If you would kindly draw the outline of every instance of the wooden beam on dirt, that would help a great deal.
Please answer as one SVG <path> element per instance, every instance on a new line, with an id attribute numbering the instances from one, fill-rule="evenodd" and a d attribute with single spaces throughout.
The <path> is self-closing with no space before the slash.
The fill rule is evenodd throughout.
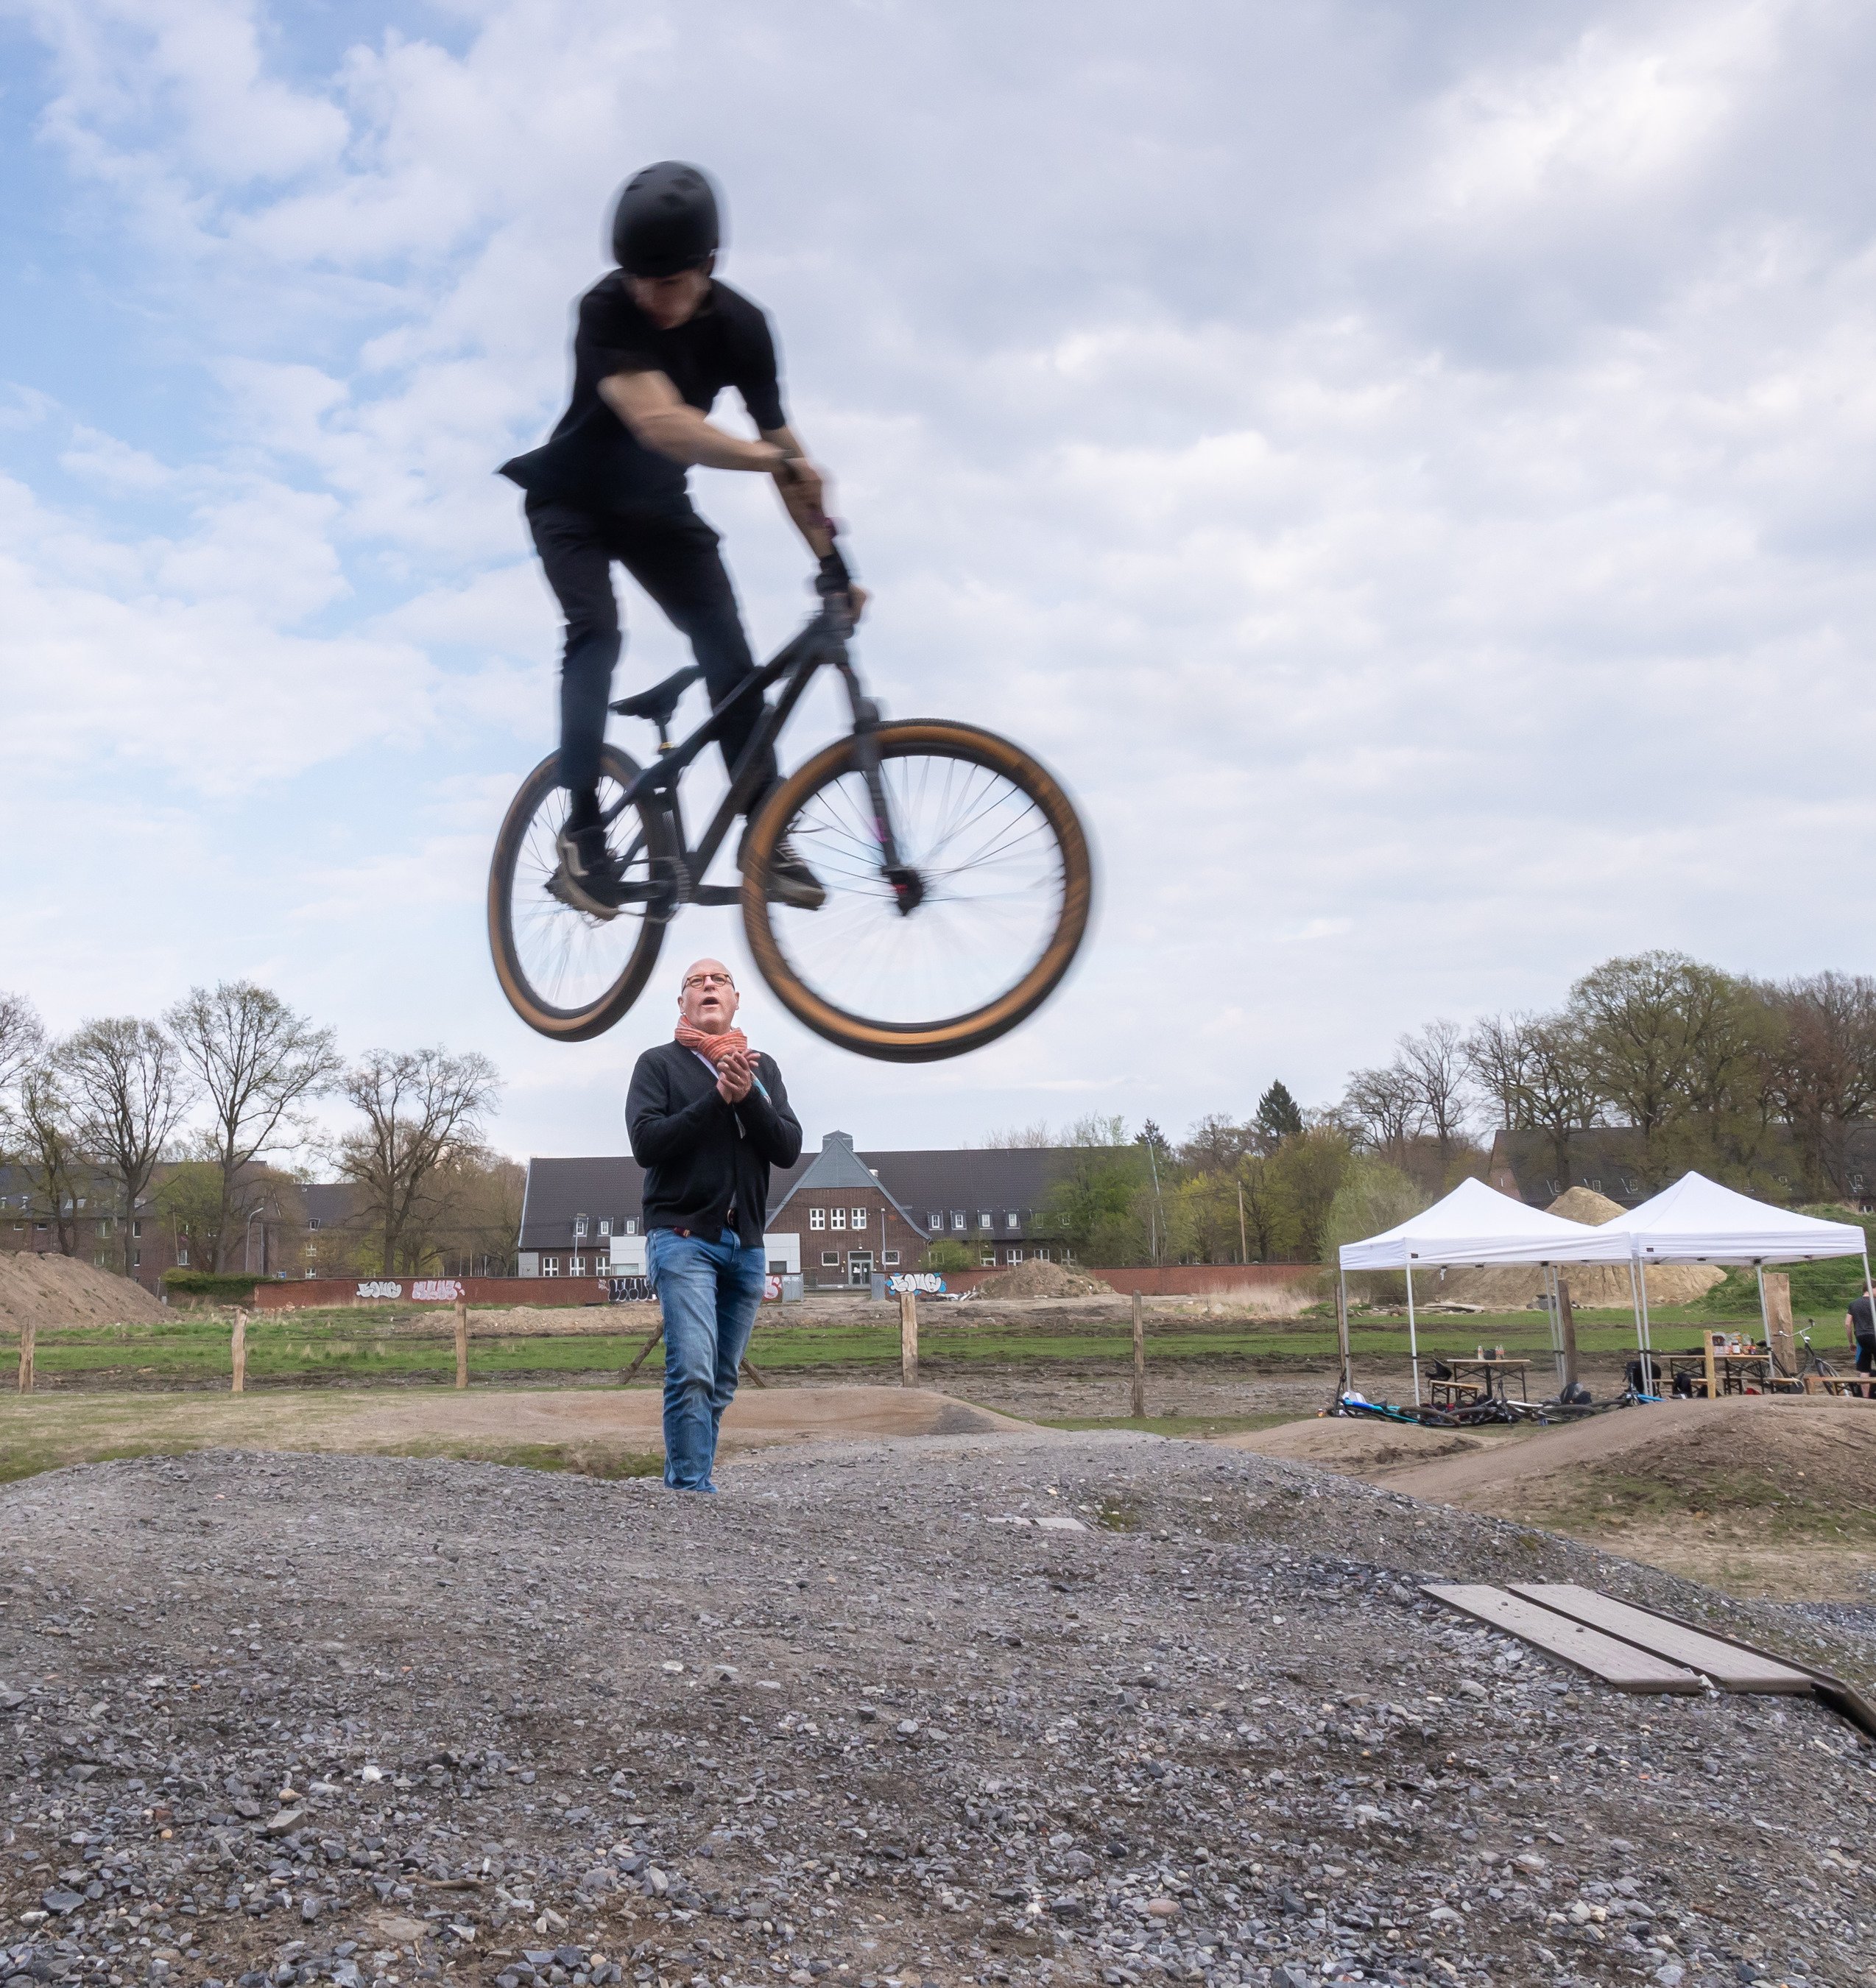
<path id="1" fill-rule="evenodd" d="M 1730 1692 L 1809 1696 L 1813 1683 L 1810 1675 L 1774 1659 L 1575 1584 L 1512 1583 L 1509 1591 L 1665 1659 L 1700 1672 L 1720 1688 Z"/>
<path id="2" fill-rule="evenodd" d="M 911 1289 L 901 1290 L 899 1296 L 901 1368 L 901 1384 L 908 1388 L 918 1386 L 918 1330 L 916 1293 Z"/>
<path id="3" fill-rule="evenodd" d="M 1557 1320 L 1560 1342 L 1562 1361 L 1562 1385 L 1567 1389 L 1577 1384 L 1579 1378 L 1579 1359 L 1573 1307 L 1567 1280 L 1559 1279 L 1556 1285 L 1557 1300 Z"/>
<path id="4" fill-rule="evenodd" d="M 663 1337 L 664 1327 L 661 1321 L 622 1376 L 620 1385 L 628 1384 L 641 1365 Z"/>
<path id="5" fill-rule="evenodd" d="M 245 1391 L 246 1361 L 246 1333 L 247 1314 L 245 1310 L 236 1309 L 231 1336 L 231 1373 L 232 1393 L 240 1394 Z"/>
<path id="6" fill-rule="evenodd" d="M 36 1326 L 32 1320 L 26 1320 L 21 1324 L 18 1374 L 17 1391 L 23 1395 L 35 1391 L 35 1371 Z"/>
<path id="7" fill-rule="evenodd" d="M 1421 1591 L 1496 1629 L 1515 1636 L 1618 1690 L 1634 1693 L 1699 1696 L 1705 1689 L 1700 1676 L 1692 1671 L 1584 1625 L 1525 1598 L 1487 1585 L 1428 1584 Z"/>
<path id="8" fill-rule="evenodd" d="M 760 1388 L 767 1388 L 771 1384 L 749 1358 L 745 1354 L 741 1363 L 739 1371 Z"/>

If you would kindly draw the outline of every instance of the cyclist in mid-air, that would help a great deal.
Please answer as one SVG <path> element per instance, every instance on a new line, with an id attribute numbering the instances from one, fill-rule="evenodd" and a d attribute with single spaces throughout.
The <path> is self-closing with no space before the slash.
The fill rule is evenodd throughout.
<path id="1" fill-rule="evenodd" d="M 619 908 L 622 864 L 608 850 L 597 789 L 612 677 L 621 648 L 620 620 L 610 566 L 620 563 L 690 643 L 714 703 L 719 704 L 755 668 L 715 532 L 691 507 L 685 482 L 691 465 L 772 475 L 788 513 L 820 563 L 820 590 L 846 594 L 857 617 L 865 595 L 852 585 L 823 509 L 823 482 L 789 427 L 781 400 L 774 341 L 762 309 L 713 276 L 721 237 L 718 201 L 707 175 L 691 165 L 668 161 L 645 168 L 627 181 L 614 210 L 611 245 L 618 265 L 580 299 L 573 347 L 574 380 L 569 407 L 545 445 L 505 463 L 501 471 L 526 492 L 525 510 L 536 548 L 566 620 L 560 696 L 559 777 L 570 798 L 558 850 L 568 895 L 583 909 L 605 916 Z M 777 844 L 765 880 L 769 898 L 810 910 L 826 896 L 812 869 L 785 840 Z M 761 699 L 750 695 L 726 715 L 719 744 L 732 771 L 759 719 Z M 745 441 L 706 418 L 723 387 L 735 387 L 762 438 Z M 752 820 L 776 779 L 772 756 L 745 809 Z"/>

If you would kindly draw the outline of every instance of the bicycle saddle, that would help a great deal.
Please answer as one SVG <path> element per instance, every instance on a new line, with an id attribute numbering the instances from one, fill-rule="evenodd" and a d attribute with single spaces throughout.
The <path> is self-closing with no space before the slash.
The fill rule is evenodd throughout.
<path id="1" fill-rule="evenodd" d="M 702 668 L 695 664 L 678 672 L 648 690 L 610 704 L 610 710 L 622 715 L 646 719 L 657 725 L 661 735 L 667 729 L 685 690 L 703 677 Z"/>

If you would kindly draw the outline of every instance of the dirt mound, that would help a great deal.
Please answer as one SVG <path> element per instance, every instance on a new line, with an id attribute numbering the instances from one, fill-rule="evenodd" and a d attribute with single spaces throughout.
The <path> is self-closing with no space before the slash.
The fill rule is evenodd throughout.
<path id="1" fill-rule="evenodd" d="M 1621 1204 L 1587 1187 L 1576 1185 L 1567 1189 L 1549 1205 L 1546 1212 L 1590 1226 L 1601 1226 L 1624 1212 Z"/>
<path id="2" fill-rule="evenodd" d="M 1215 1439 L 1222 1445 L 1312 1464 L 1361 1478 L 1403 1466 L 1417 1466 L 1479 1450 L 1502 1437 L 1361 1419 L 1325 1416 L 1300 1419 L 1262 1429 L 1243 1432 Z"/>
<path id="3" fill-rule="evenodd" d="M 14 1331 L 28 1323 L 41 1330 L 69 1325 L 157 1322 L 167 1315 L 155 1297 L 134 1281 L 62 1255 L 23 1252 L 0 1253 L 0 1328 Z"/>
<path id="4" fill-rule="evenodd" d="M 1074 1297 L 1112 1293 L 1113 1287 L 1102 1280 L 1074 1272 L 1054 1263 L 1033 1259 L 985 1280 L 970 1295 L 989 1299 Z"/>
<path id="5" fill-rule="evenodd" d="M 1448 1458 L 1391 1476 L 1391 1486 L 1413 1495 L 1574 1530 L 1599 1530 L 1632 1520 L 1733 1514 L 1772 1537 L 1841 1533 L 1862 1540 L 1876 1538 L 1876 1404 L 1842 1399 L 1742 1396 L 1714 1402 L 1674 1402 L 1615 1412 L 1467 1456 Z"/>
<path id="6" fill-rule="evenodd" d="M 1448 1270 L 1438 1280 L 1428 1280 L 1432 1293 L 1442 1301 L 1479 1306 L 1492 1310 L 1526 1308 L 1544 1291 L 1546 1273 L 1537 1266 L 1484 1270 Z M 1574 1308 L 1591 1309 L 1628 1307 L 1634 1303 L 1629 1270 L 1620 1265 L 1576 1265 L 1562 1270 Z M 1650 1305 L 1690 1303 L 1723 1280 L 1724 1272 L 1709 1265 L 1669 1265 L 1650 1267 L 1644 1273 Z M 1619 1203 L 1587 1188 L 1574 1185 L 1550 1203 L 1548 1212 L 1591 1226 L 1599 1226 L 1624 1212 Z"/>

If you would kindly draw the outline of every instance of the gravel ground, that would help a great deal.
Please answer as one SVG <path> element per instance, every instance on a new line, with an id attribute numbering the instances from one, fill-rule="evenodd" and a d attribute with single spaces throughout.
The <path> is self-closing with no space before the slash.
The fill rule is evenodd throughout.
<path id="1" fill-rule="evenodd" d="M 1719 1620 L 1868 1674 L 1868 1614 L 1734 1604 L 1567 1542 L 1249 1452 L 1108 1435 L 940 1438 L 769 1455 L 736 1465 L 716 1499 L 466 1463 L 218 1452 L 86 1466 L 27 1479 L 0 1496 L 0 1984 L 438 1981 L 864 1988 L 975 1982 L 1490 1982 L 1844 1984 L 1871 1978 L 1870 1757 L 1849 1730 L 1807 1702 L 1623 1698 L 1587 1685 L 1422 1599 L 1418 1578 L 1573 1578 Z"/>

